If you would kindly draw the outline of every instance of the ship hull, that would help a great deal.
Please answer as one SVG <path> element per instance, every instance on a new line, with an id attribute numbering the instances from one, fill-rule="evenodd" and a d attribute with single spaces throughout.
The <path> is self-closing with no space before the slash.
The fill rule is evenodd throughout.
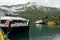
<path id="1" fill-rule="evenodd" d="M 9 31 L 9 34 L 13 34 L 21 32 L 28 32 L 29 30 L 29 26 L 25 26 L 27 27 L 9 27 L 11 28 L 5 27 L 1 27 L 5 34 L 7 34 Z"/>

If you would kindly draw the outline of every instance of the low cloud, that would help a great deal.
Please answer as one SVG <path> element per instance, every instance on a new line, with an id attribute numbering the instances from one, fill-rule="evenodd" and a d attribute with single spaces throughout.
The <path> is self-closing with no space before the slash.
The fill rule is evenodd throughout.
<path id="1" fill-rule="evenodd" d="M 60 0 L 32 0 L 32 2 L 34 2 L 38 5 L 47 6 L 52 7 L 56 7 L 60 8 Z"/>
<path id="2" fill-rule="evenodd" d="M 0 5 L 13 5 L 20 4 L 24 4 L 28 2 L 29 1 L 23 0 L 0 0 Z"/>

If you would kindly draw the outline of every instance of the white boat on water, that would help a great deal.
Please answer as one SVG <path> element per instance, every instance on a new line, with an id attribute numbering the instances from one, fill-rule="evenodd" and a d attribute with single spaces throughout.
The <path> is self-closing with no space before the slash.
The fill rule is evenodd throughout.
<path id="1" fill-rule="evenodd" d="M 9 23 L 10 22 L 6 22 L 9 21 L 11 22 L 11 27 L 19 27 L 24 26 L 28 26 L 29 20 L 24 18 L 19 17 L 15 17 L 5 16 L 1 16 L 0 19 L 0 27 L 8 27 Z"/>
<path id="2" fill-rule="evenodd" d="M 38 24 L 43 23 L 43 21 L 41 20 L 39 20 L 34 23 Z"/>
<path id="3" fill-rule="evenodd" d="M 0 27 L 8 27 L 10 22 L 11 22 L 11 27 L 25 27 L 29 25 L 29 20 L 21 17 L 17 17 L 7 16 L 0 16 Z"/>
<path id="4" fill-rule="evenodd" d="M 29 31 L 29 20 L 18 16 L 18 15 L 14 13 L 13 15 L 11 14 L 5 14 L 4 12 L 4 15 L 2 11 L 2 14 L 0 11 L 0 27 L 3 31 L 6 36 L 10 34 L 10 33 L 14 34 L 12 33 L 17 33 L 21 31 Z"/>

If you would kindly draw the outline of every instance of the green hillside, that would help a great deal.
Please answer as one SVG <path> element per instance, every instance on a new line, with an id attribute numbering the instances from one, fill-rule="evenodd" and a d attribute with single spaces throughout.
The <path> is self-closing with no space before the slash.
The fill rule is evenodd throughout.
<path id="1" fill-rule="evenodd" d="M 33 7 L 26 7 L 18 10 L 24 10 L 26 11 L 21 11 L 17 12 L 21 15 L 20 16 L 28 19 L 32 21 L 30 22 L 34 21 L 42 19 L 42 20 L 46 21 L 47 20 L 56 21 L 60 21 L 60 9 L 47 7 L 41 7 L 37 8 L 36 6 L 31 6 Z M 46 17 L 47 17 L 47 18 L 46 19 Z"/>

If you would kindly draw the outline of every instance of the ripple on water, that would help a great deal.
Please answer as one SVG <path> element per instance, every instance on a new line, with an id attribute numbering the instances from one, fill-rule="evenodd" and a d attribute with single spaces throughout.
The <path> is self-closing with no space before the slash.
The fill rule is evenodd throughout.
<path id="1" fill-rule="evenodd" d="M 60 34 L 56 34 L 54 38 L 52 39 L 55 40 L 60 40 Z"/>

